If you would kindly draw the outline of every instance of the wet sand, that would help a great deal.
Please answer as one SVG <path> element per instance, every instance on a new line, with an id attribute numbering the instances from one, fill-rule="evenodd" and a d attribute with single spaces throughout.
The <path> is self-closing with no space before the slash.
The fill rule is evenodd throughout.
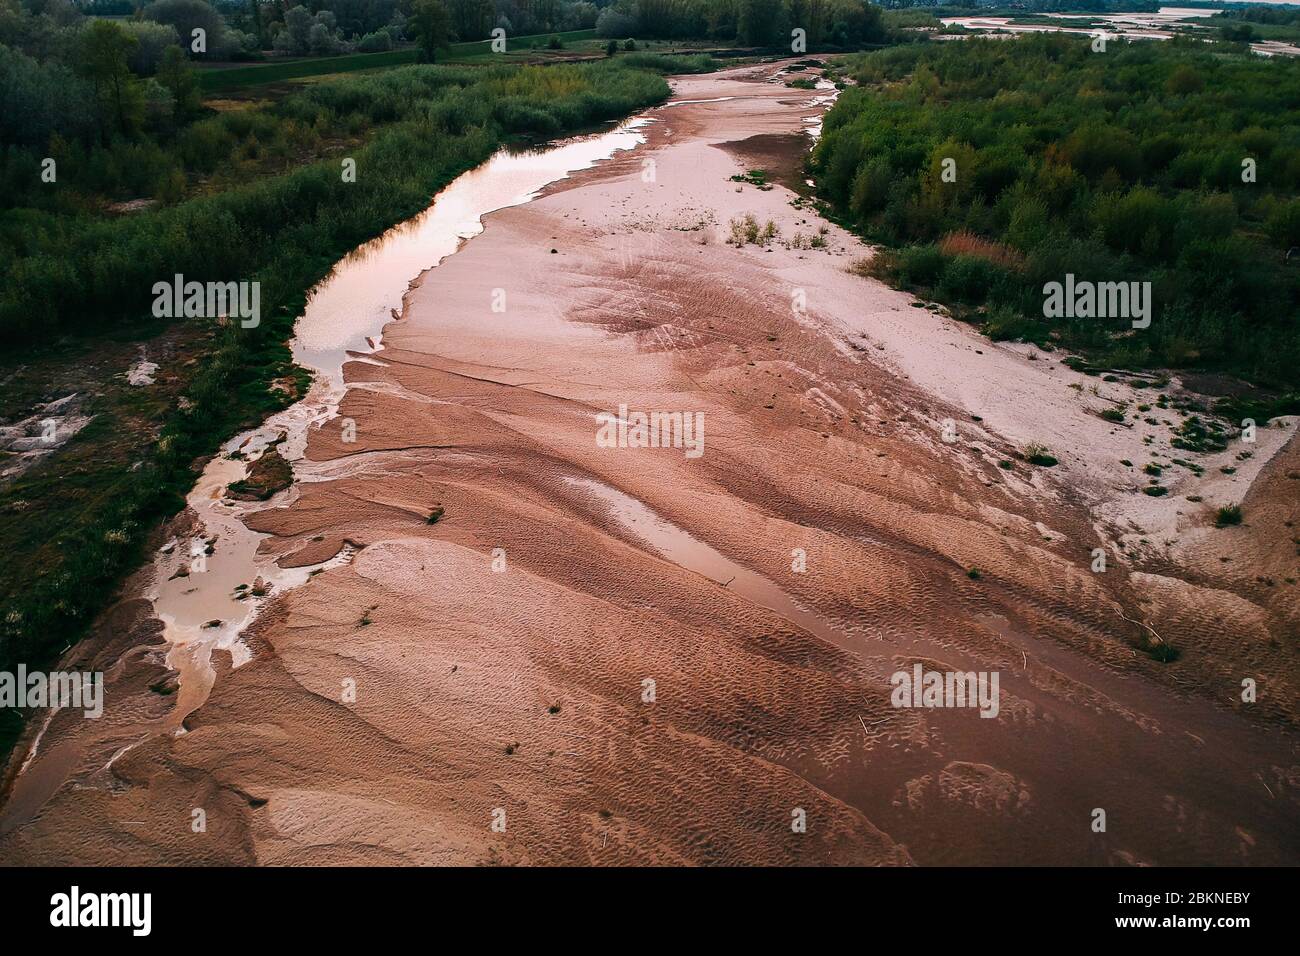
<path id="1" fill-rule="evenodd" d="M 296 487 L 245 519 L 284 568 L 342 559 L 271 597 L 239 640 L 249 658 L 216 647 L 211 691 L 175 733 L 138 733 L 172 713 L 158 626 L 139 602 L 123 604 L 70 659 L 111 664 L 107 714 L 97 723 L 54 716 L 0 815 L 0 860 L 19 863 L 514 864 L 1268 864 L 1300 862 L 1295 738 L 1298 662 L 1294 531 L 1300 458 L 1293 423 L 1267 428 L 1231 479 L 1217 471 L 1239 448 L 1206 459 L 1206 478 L 1174 478 L 1169 499 L 1150 499 L 1120 459 L 1144 462 L 1169 431 L 1108 424 L 1070 383 L 1089 380 L 1021 346 L 998 346 L 849 268 L 871 250 L 793 201 L 794 193 L 734 182 L 748 150 L 772 151 L 808 125 L 810 94 L 784 87 L 765 66 L 673 81 L 682 104 L 650 111 L 645 143 L 486 219 L 484 231 L 421 278 L 375 352 L 346 364 L 337 414 L 310 431 Z M 892 708 L 889 675 L 921 661 L 926 668 L 999 672 L 1001 711 Z M 620 408 L 703 414 L 703 450 L 598 446 L 599 415 Z M 780 227 L 772 245 L 728 245 L 729 220 L 749 214 Z M 1034 439 L 1062 459 L 1057 469 L 997 465 Z M 1245 499 L 1243 527 L 1212 529 L 1211 502 Z M 1151 659 L 1148 628 L 1181 651 L 1172 664 Z M 1258 703 L 1240 702 L 1244 677 L 1259 681 Z M 1111 552 L 1106 573 L 1089 570 L 1096 547 Z M 943 421 L 956 423 L 957 442 L 942 441 Z"/>

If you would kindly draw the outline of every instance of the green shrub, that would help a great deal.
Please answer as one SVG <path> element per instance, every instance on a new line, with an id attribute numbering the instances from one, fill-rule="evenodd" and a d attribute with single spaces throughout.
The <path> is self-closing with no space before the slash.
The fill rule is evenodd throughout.
<path id="1" fill-rule="evenodd" d="M 946 259 L 935 244 L 909 246 L 899 251 L 893 265 L 893 269 L 900 283 L 906 287 L 928 288 L 934 286 L 944 271 L 946 264 Z"/>
<path id="2" fill-rule="evenodd" d="M 1026 446 L 1021 453 L 1024 460 L 1032 464 L 1042 467 L 1052 467 L 1058 464 L 1058 460 L 1052 456 L 1047 448 L 1039 443 L 1035 442 Z"/>
<path id="3" fill-rule="evenodd" d="M 1236 504 L 1230 504 L 1217 509 L 1215 520 L 1215 526 L 1221 528 L 1241 524 L 1243 519 L 1243 515 L 1241 507 Z"/>
<path id="4" fill-rule="evenodd" d="M 1017 341 L 1040 341 L 1048 328 L 1041 322 L 1025 317 L 1015 310 L 1003 305 L 996 305 L 990 309 L 981 328 L 982 332 L 994 341 L 1012 340 Z"/>
<path id="5" fill-rule="evenodd" d="M 984 303 L 1001 280 L 1003 272 L 985 259 L 967 255 L 958 255 L 949 259 L 937 284 L 937 291 L 945 298 L 972 305 Z"/>

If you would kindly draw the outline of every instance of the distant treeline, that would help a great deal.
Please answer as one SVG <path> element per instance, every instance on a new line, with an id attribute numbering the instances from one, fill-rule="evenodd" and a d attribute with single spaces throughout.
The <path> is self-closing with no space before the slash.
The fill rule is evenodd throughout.
<path id="1" fill-rule="evenodd" d="M 1229 7 L 1218 15 L 1223 18 L 1272 25 L 1289 25 L 1300 24 L 1300 6 L 1283 6 L 1250 5 Z"/>
<path id="2" fill-rule="evenodd" d="M 975 14 L 984 15 L 1022 16 L 1027 14 L 1060 12 L 1077 13 L 1152 12 L 1169 4 L 1155 0 L 1019 0 L 1011 4 L 1006 0 L 970 0 L 966 2 L 951 0 L 881 0 L 881 5 L 887 9 L 924 9 L 934 11 L 937 17 L 966 16 Z M 1196 0 L 1180 0 L 1179 7 L 1196 7 L 1202 5 Z"/>
<path id="3" fill-rule="evenodd" d="M 1039 35 L 1004 41 L 918 44 L 860 56 L 848 71 L 861 86 L 846 90 L 830 113 L 812 161 L 822 196 L 864 233 L 895 248 L 876 267 L 893 281 L 943 299 L 982 319 L 988 333 L 1089 350 L 1107 365 L 1196 366 L 1230 371 L 1255 381 L 1294 390 L 1300 385 L 1300 146 L 1300 60 L 1242 55 L 1194 41 L 1113 43 L 1104 54 L 1092 52 L 1087 38 Z M 1137 332 L 1122 321 L 1044 319 L 1043 286 L 1070 273 L 1082 281 L 1152 281 L 1156 314 L 1150 328 Z"/>
<path id="4" fill-rule="evenodd" d="M 1221 36 L 1227 40 L 1237 42 L 1250 42 L 1264 40 L 1277 40 L 1293 42 L 1300 38 L 1300 7 L 1275 7 L 1258 5 L 1239 7 L 1230 7 L 1208 19 L 1198 19 L 1199 23 L 1218 27 Z"/>
<path id="5" fill-rule="evenodd" d="M 704 39 L 756 46 L 789 46 L 793 29 L 802 28 L 811 47 L 827 45 L 847 47 L 879 42 L 884 38 L 880 6 L 863 0 L 620 0 L 602 11 L 596 23 L 597 34 L 606 37 L 643 37 L 677 39 Z"/>

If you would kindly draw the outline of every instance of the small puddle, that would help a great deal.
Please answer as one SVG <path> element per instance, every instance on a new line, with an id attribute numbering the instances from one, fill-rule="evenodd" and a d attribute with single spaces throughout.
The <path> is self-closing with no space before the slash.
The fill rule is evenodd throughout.
<path id="1" fill-rule="evenodd" d="M 607 484 L 591 479 L 567 478 L 568 483 L 583 490 L 607 506 L 618 523 L 669 561 L 705 577 L 775 613 L 801 628 L 841 648 L 858 652 L 862 650 L 861 642 L 798 603 L 770 579 L 744 567 L 659 515 L 641 501 Z"/>
<path id="2" fill-rule="evenodd" d="M 832 107 L 840 92 L 833 82 L 823 78 L 816 81 L 816 89 L 823 92 L 811 100 L 810 105 L 817 108 L 818 112 L 814 115 L 803 118 L 805 132 L 811 139 L 810 152 L 820 138 L 823 130 L 825 113 Z"/>

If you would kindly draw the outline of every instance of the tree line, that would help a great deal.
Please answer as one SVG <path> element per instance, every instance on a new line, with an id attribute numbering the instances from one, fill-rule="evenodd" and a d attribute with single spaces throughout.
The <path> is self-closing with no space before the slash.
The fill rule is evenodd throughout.
<path id="1" fill-rule="evenodd" d="M 860 0 L 618 0 L 601 11 L 595 25 L 598 36 L 713 40 L 761 47 L 790 46 L 792 29 L 803 29 L 809 45 L 850 47 L 879 42 L 884 38 L 880 6 Z"/>

